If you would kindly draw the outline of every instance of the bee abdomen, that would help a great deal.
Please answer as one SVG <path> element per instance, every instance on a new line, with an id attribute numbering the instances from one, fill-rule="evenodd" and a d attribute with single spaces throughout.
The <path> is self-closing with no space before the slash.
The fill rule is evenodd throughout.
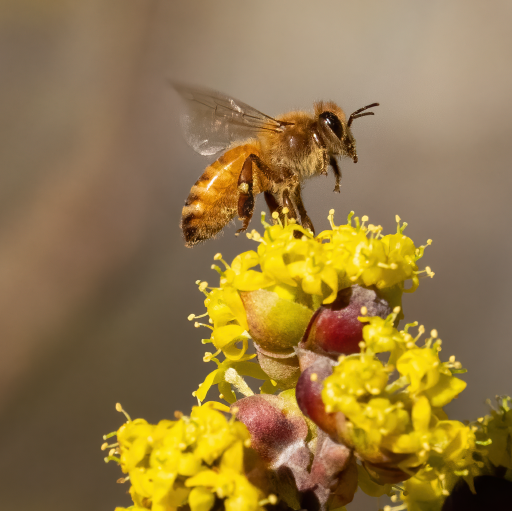
<path id="1" fill-rule="evenodd" d="M 245 159 L 252 153 L 257 151 L 258 147 L 253 144 L 246 144 L 234 148 L 223 154 L 220 158 L 207 168 L 192 187 L 182 212 L 181 226 L 187 247 L 189 247 L 214 236 L 223 229 L 226 224 L 234 218 L 237 212 L 238 197 L 239 193 L 237 187 L 238 179 Z"/>

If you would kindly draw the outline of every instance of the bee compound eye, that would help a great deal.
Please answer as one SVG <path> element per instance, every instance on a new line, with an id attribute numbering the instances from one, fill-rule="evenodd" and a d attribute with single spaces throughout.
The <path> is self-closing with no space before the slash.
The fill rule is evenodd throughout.
<path id="1" fill-rule="evenodd" d="M 327 111 L 319 115 L 322 122 L 329 127 L 334 134 L 340 139 L 342 138 L 343 134 L 343 127 L 341 122 L 337 116 L 331 112 Z"/>

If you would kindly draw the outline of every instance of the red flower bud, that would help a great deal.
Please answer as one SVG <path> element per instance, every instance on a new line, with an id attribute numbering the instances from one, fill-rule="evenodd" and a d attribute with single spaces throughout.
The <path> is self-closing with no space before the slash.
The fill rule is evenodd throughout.
<path id="1" fill-rule="evenodd" d="M 387 301 L 379 297 L 373 289 L 368 289 L 356 285 L 339 291 L 336 299 L 333 303 L 321 306 L 314 314 L 309 323 L 300 347 L 333 355 L 358 353 L 360 349 L 359 344 L 363 339 L 362 331 L 365 324 L 359 321 L 358 317 L 362 316 L 361 308 L 365 307 L 367 316 L 379 316 L 385 319 L 391 312 L 391 308 Z"/>

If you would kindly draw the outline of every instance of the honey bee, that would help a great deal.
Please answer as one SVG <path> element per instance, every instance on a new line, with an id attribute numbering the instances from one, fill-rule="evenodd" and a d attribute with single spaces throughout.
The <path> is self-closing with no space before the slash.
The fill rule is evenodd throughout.
<path id="1" fill-rule="evenodd" d="M 314 113 L 295 111 L 273 118 L 232 97 L 206 89 L 174 84 L 175 88 L 187 103 L 188 109 L 182 116 L 182 127 L 188 144 L 201 155 L 214 155 L 227 148 L 226 152 L 206 169 L 193 186 L 182 210 L 181 226 L 187 248 L 215 236 L 237 215 L 243 223 L 237 234 L 247 229 L 253 213 L 256 195 L 263 193 L 271 213 L 277 212 L 281 217 L 283 208 L 288 208 L 288 217 L 300 222 L 303 227 L 314 232 L 313 225 L 307 213 L 301 197 L 302 182 L 315 175 L 326 174 L 330 166 L 335 176 L 334 192 L 340 192 L 341 172 L 335 156 L 348 156 L 356 163 L 358 159 L 355 142 L 350 127 L 356 118 L 375 114 L 366 110 L 379 105 L 375 102 L 355 111 L 347 119 L 342 109 L 333 102 L 318 102 L 314 104 Z"/>

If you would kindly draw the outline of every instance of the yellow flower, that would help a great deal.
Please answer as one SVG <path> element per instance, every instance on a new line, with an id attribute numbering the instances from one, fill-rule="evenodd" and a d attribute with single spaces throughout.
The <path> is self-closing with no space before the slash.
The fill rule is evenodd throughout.
<path id="1" fill-rule="evenodd" d="M 325 378 L 322 396 L 327 412 L 342 412 L 348 421 L 340 433 L 346 442 L 352 445 L 361 458 L 380 465 L 387 463 L 406 472 L 427 462 L 432 453 L 447 462 L 458 457 L 470 444 L 465 426 L 459 422 L 445 420 L 441 408 L 462 391 L 467 384 L 451 374 L 463 371 L 452 356 L 448 362 L 442 363 L 439 359 L 440 341 L 435 330 L 422 347 L 415 345 L 424 329 L 420 327 L 416 339 L 408 332 L 413 323 L 400 332 L 394 326 L 398 310 L 384 319 L 377 317 L 365 317 L 360 319 L 368 323 L 363 330 L 364 343 L 362 353 L 340 358 L 331 376 Z M 389 352 L 388 360 L 384 364 L 375 354 Z M 396 368 L 399 377 L 389 381 Z"/>
<path id="2" fill-rule="evenodd" d="M 245 362 L 256 355 L 247 355 L 250 338 L 266 353 L 291 354 L 299 342 L 314 312 L 320 305 L 333 303 L 339 292 L 355 284 L 367 287 L 375 286 L 392 307 L 400 305 L 402 292 L 413 292 L 418 287 L 420 271 L 416 263 L 422 257 L 425 247 L 431 243 L 418 247 L 403 232 L 407 224 L 402 224 L 397 216 L 397 233 L 383 236 L 381 226 L 366 225 L 367 217 L 360 219 L 350 214 L 346 225 L 336 226 L 333 220 L 334 213 L 332 209 L 328 218 L 332 227 L 315 236 L 292 221 L 270 225 L 262 218 L 264 229 L 263 237 L 254 230 L 247 236 L 259 243 L 257 251 L 252 250 L 238 255 L 229 266 L 219 253 L 213 258 L 225 267 L 213 266 L 220 276 L 219 287 L 209 287 L 206 282 L 198 282 L 199 288 L 206 296 L 205 303 L 210 324 L 203 324 L 211 330 L 211 337 L 202 341 L 212 343 L 217 350 L 207 358 L 211 360 L 222 352 L 231 362 Z M 405 283 L 409 279 L 411 283 L 410 289 L 405 289 Z M 189 319 L 193 320 L 197 317 L 192 314 Z M 426 273 L 433 276 L 428 267 Z"/>
<path id="3" fill-rule="evenodd" d="M 164 420 L 153 426 L 143 419 L 129 420 L 117 432 L 118 444 L 116 450 L 120 454 L 118 458 L 112 455 L 107 458 L 118 462 L 123 472 L 128 474 L 131 485 L 130 492 L 135 505 L 128 509 L 132 510 L 173 511 L 187 504 L 192 511 L 208 511 L 213 508 L 216 499 L 222 499 L 226 510 L 262 511 L 263 493 L 248 481 L 244 471 L 244 453 L 250 440 L 250 436 L 244 424 L 233 419 L 229 420 L 217 409 L 228 410 L 225 406 L 218 403 L 209 403 L 199 407 L 194 407 L 190 416 L 181 416 L 176 421 Z"/>

